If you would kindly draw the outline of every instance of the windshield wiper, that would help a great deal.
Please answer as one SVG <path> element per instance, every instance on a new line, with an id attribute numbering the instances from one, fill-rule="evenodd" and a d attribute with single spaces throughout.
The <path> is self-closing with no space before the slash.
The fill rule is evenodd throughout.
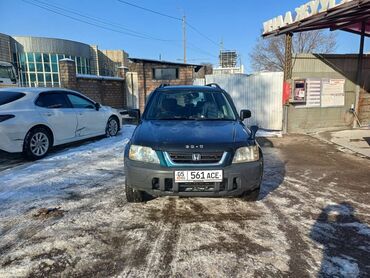
<path id="1" fill-rule="evenodd" d="M 194 120 L 199 121 L 235 121 L 232 119 L 228 119 L 220 118 L 216 119 L 212 118 L 194 118 Z"/>
<path id="2" fill-rule="evenodd" d="M 192 118 L 178 117 L 174 117 L 172 118 L 158 118 L 155 120 L 170 120 L 168 121 L 172 120 L 174 121 L 177 120 L 184 120 L 193 121 L 197 119 Z"/>

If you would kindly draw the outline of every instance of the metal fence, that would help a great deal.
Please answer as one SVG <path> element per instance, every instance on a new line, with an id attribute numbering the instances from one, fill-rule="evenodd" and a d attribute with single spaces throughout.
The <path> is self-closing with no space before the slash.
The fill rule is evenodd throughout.
<path id="1" fill-rule="evenodd" d="M 203 85 L 211 83 L 216 83 L 231 95 L 238 110 L 245 109 L 251 110 L 252 114 L 252 118 L 245 121 L 247 125 L 257 125 L 261 128 L 272 130 L 282 130 L 283 111 L 282 104 L 283 74 L 282 72 L 267 72 L 250 75 L 241 74 L 227 75 L 207 75 L 205 79 L 196 79 L 194 82 L 195 85 Z"/>

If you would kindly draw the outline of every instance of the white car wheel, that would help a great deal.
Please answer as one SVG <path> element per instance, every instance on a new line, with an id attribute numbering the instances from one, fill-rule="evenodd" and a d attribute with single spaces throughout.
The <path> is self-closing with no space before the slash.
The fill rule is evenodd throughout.
<path id="1" fill-rule="evenodd" d="M 115 118 L 111 117 L 108 121 L 106 129 L 106 135 L 107 137 L 111 137 L 117 135 L 117 134 L 119 130 L 119 126 L 118 122 Z"/>
<path id="2" fill-rule="evenodd" d="M 39 159 L 44 157 L 48 152 L 49 150 L 52 145 L 51 135 L 50 133 L 46 128 L 42 127 L 37 127 L 28 132 L 25 139 L 24 144 L 24 154 L 29 158 L 33 160 Z"/>
<path id="3" fill-rule="evenodd" d="M 30 149 L 32 153 L 33 154 L 40 157 L 46 154 L 49 148 L 49 141 L 48 137 L 45 133 L 41 132 L 36 132 L 31 138 L 30 145 Z"/>

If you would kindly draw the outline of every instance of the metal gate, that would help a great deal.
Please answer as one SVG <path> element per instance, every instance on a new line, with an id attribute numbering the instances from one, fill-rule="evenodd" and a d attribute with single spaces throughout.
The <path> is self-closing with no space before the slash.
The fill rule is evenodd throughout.
<path id="1" fill-rule="evenodd" d="M 257 125 L 261 128 L 269 130 L 282 130 L 283 111 L 282 104 L 283 74 L 282 72 L 267 72 L 250 75 L 241 74 L 225 75 L 206 75 L 206 79 L 196 79 L 194 82 L 195 85 L 203 85 L 211 83 L 216 83 L 222 87 L 232 97 L 238 111 L 242 109 L 250 109 L 253 117 L 245 121 L 247 125 Z"/>

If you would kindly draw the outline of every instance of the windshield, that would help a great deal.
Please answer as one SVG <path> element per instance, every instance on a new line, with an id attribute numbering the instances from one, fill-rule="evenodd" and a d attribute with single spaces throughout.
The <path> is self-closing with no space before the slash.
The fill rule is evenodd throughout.
<path id="1" fill-rule="evenodd" d="M 12 81 L 16 79 L 13 71 L 13 67 L 9 66 L 0 66 L 0 78 L 2 78 L 11 79 Z"/>
<path id="2" fill-rule="evenodd" d="M 151 120 L 236 120 L 235 114 L 229 102 L 224 93 L 216 92 L 180 91 L 176 92 L 164 91 L 162 92 L 158 92 L 153 100 L 149 105 L 146 119 Z"/>

